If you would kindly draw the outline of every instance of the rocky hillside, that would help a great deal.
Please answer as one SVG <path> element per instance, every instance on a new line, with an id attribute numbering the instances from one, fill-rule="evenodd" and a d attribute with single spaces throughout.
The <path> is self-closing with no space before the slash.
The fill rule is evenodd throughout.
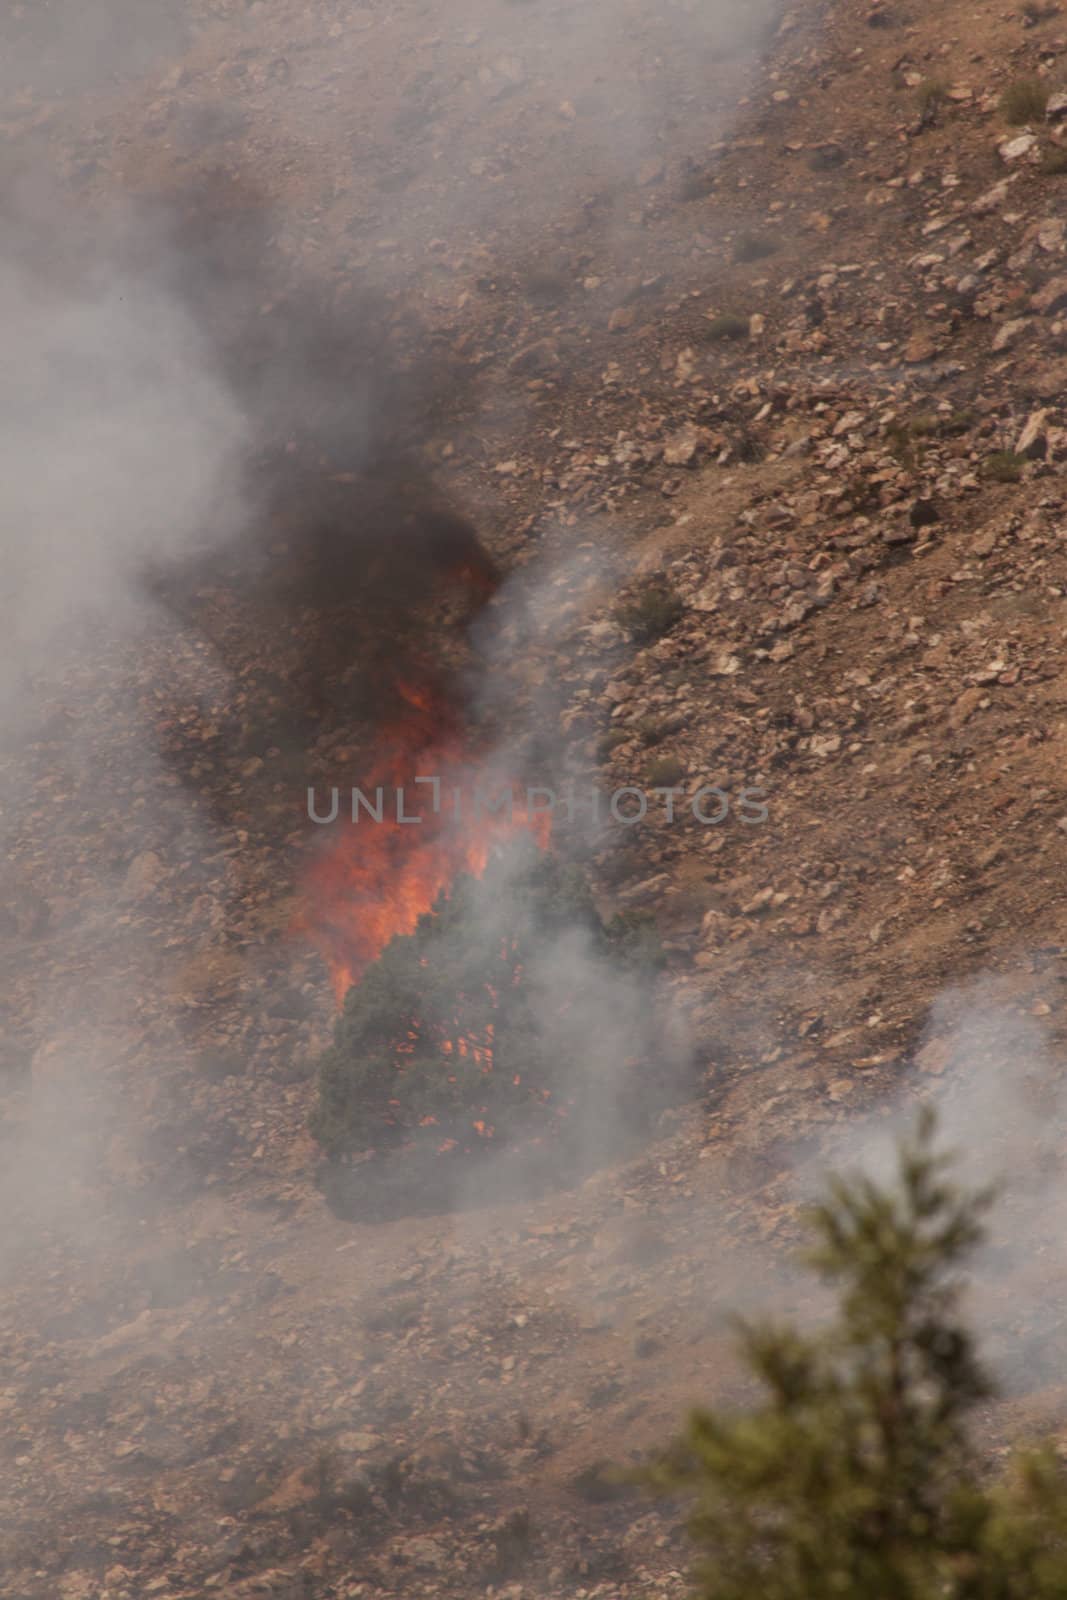
<path id="1" fill-rule="evenodd" d="M 35 669 L 4 742 L 4 1271 L 0 1592 L 17 1600 L 190 1600 L 683 1595 L 687 1553 L 676 1515 L 606 1481 L 601 1467 L 661 1443 L 691 1399 L 735 1392 L 727 1313 L 757 1303 L 804 1310 L 786 1266 L 801 1196 L 824 1164 L 892 1111 L 934 1095 L 982 1167 L 1035 1177 L 1056 1197 L 1067 805 L 1057 758 L 1067 745 L 1062 381 L 1067 368 L 1067 17 L 1056 4 L 806 0 L 740 30 L 690 4 L 610 6 L 604 27 L 554 0 L 477 0 L 453 14 L 419 2 L 215 3 L 195 9 L 167 55 L 59 86 L 28 81 L 5 104 L 0 163 L 13 195 L 44 172 L 69 216 L 100 220 L 129 201 L 206 187 L 271 207 L 271 248 L 336 304 L 372 291 L 396 366 L 445 375 L 418 443 L 427 473 L 477 524 L 507 580 L 490 607 L 508 716 L 557 749 L 584 785 L 764 790 L 765 822 L 650 814 L 594 856 L 604 906 L 654 911 L 670 955 L 669 981 L 695 1038 L 703 1082 L 639 1157 L 541 1201 L 371 1225 L 337 1220 L 317 1188 L 310 1063 L 333 1023 L 328 973 L 291 926 L 311 831 L 303 794 L 362 748 L 358 721 L 289 750 L 259 725 L 265 695 L 321 618 L 310 604 L 284 637 L 219 602 L 210 643 L 172 611 L 139 611 L 128 628 L 89 624 Z M 1012 1396 L 988 1415 L 988 1449 L 1018 1427 L 1062 1425 L 1061 1251 L 1055 1213 L 1018 1188 L 1006 1204 L 1017 1233 L 988 1292 L 988 1341 Z M 629 625 L 651 583 L 672 602 L 658 638 Z"/>

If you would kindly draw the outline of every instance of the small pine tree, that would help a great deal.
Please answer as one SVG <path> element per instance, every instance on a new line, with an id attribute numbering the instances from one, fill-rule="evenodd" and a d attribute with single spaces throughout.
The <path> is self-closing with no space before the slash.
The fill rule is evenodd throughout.
<path id="1" fill-rule="evenodd" d="M 993 1390 L 958 1314 L 957 1266 L 982 1237 L 981 1217 L 991 1194 L 959 1192 L 944 1176 L 945 1159 L 933 1151 L 934 1118 L 924 1113 L 913 1137 L 901 1146 L 897 1189 L 882 1188 L 869 1179 L 832 1181 L 828 1198 L 811 1215 L 817 1241 L 808 1262 L 840 1292 L 839 1314 L 829 1330 L 809 1337 L 792 1328 L 741 1323 L 742 1355 L 767 1392 L 760 1409 L 736 1416 L 694 1410 L 683 1436 L 646 1475 L 662 1489 L 691 1491 L 696 1497 L 689 1530 L 704 1555 L 698 1574 L 700 1600 L 1046 1600 L 1067 1596 L 1067 1482 L 1052 1451 L 1019 1458 L 1008 1481 L 988 1486 L 977 1473 L 965 1430 L 968 1414 Z"/>

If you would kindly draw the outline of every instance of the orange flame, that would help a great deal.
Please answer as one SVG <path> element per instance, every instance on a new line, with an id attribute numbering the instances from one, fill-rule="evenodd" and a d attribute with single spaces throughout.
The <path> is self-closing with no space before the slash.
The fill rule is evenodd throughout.
<path id="1" fill-rule="evenodd" d="M 380 755 L 368 781 L 358 787 L 375 814 L 356 801 L 357 819 L 338 821 L 330 845 L 309 868 L 298 926 L 328 961 L 337 1005 L 394 936 L 413 933 L 420 918 L 463 872 L 481 877 L 495 848 L 526 832 L 544 849 L 548 845 L 552 824 L 547 812 L 530 812 L 517 785 L 511 784 L 511 804 L 490 810 L 479 782 L 486 772 L 484 760 L 470 750 L 458 718 L 427 682 L 406 681 L 396 685 L 402 708 L 396 719 L 382 731 Z M 434 790 L 414 782 L 422 774 L 439 779 L 439 810 L 433 810 Z M 455 1048 L 465 1056 L 469 1044 L 461 1038 Z M 488 1038 L 484 1054 L 491 1064 L 491 1042 Z M 509 786 L 493 785 L 494 797 Z M 454 1049 L 451 1041 L 444 1041 L 446 1055 Z"/>

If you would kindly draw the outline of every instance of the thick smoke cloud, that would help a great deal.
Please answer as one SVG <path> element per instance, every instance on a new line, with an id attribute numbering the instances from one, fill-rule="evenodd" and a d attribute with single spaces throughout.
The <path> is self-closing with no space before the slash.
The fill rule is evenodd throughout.
<path id="1" fill-rule="evenodd" d="M 135 574 L 148 562 L 172 557 L 233 533 L 244 517 L 239 464 L 248 442 L 247 421 L 194 318 L 157 283 L 126 268 L 119 254 L 97 248 L 74 260 L 77 233 L 63 233 L 57 213 L 38 201 L 32 208 L 16 203 L 4 215 L 4 245 L 0 251 L 0 299 L 6 328 L 3 397 L 0 401 L 0 502 L 4 530 L 3 681 L 9 702 L 19 672 L 41 667 L 68 630 L 93 616 L 119 631 L 135 609 Z"/>
<path id="2" fill-rule="evenodd" d="M 24 90 L 57 93 L 98 88 L 149 69 L 172 52 L 184 50 L 191 36 L 194 8 L 180 0 L 170 5 L 129 0 L 16 0 L 5 8 L 3 58 L 0 67 L 0 89 L 9 94 Z"/>

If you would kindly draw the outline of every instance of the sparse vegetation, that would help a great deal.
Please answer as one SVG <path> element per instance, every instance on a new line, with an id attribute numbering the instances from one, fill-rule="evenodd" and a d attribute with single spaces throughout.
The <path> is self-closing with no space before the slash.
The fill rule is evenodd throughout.
<path id="1" fill-rule="evenodd" d="M 845 164 L 846 153 L 843 147 L 837 144 L 826 144 L 813 149 L 807 157 L 807 165 L 810 171 L 814 173 L 826 172 L 838 169 Z"/>
<path id="2" fill-rule="evenodd" d="M 1041 121 L 1044 117 L 1049 91 L 1047 85 L 1038 78 L 1028 77 L 1015 80 L 1004 89 L 999 102 L 1001 114 L 1008 123 L 1014 126 Z"/>
<path id="3" fill-rule="evenodd" d="M 898 463 L 908 470 L 913 470 L 917 463 L 918 453 L 912 431 L 906 423 L 894 420 L 886 429 L 886 445 L 889 452 Z"/>
<path id="4" fill-rule="evenodd" d="M 1058 15 L 1061 8 L 1058 0 L 1026 0 L 1021 9 L 1021 14 L 1024 20 L 1024 24 L 1031 27 L 1035 26 Z"/>
<path id="5" fill-rule="evenodd" d="M 749 319 L 734 313 L 721 313 L 707 320 L 705 330 L 706 339 L 717 342 L 747 338 L 749 331 Z"/>
<path id="6" fill-rule="evenodd" d="M 423 1308 L 421 1300 L 412 1296 L 406 1296 L 395 1300 L 387 1300 L 385 1304 L 369 1309 L 363 1316 L 363 1326 L 366 1331 L 372 1333 L 390 1332 L 400 1333 L 416 1325 L 420 1320 Z"/>
<path id="7" fill-rule="evenodd" d="M 879 486 L 866 472 L 856 470 L 847 475 L 843 488 L 843 501 L 855 512 L 863 514 L 878 510 L 881 505 Z"/>
<path id="8" fill-rule="evenodd" d="M 654 580 L 646 583 L 629 599 L 621 603 L 615 610 L 615 620 L 638 643 L 650 643 L 660 638 L 673 628 L 684 613 L 684 604 L 674 589 L 663 580 Z"/>
<path id="9" fill-rule="evenodd" d="M 679 199 L 686 204 L 709 197 L 713 193 L 717 183 L 717 176 L 712 168 L 691 167 L 685 174 L 679 186 Z"/>
<path id="10" fill-rule="evenodd" d="M 667 725 L 662 719 L 651 717 L 644 717 L 635 722 L 633 730 L 645 746 L 653 746 L 661 743 L 667 734 Z"/>
<path id="11" fill-rule="evenodd" d="M 511 1577 L 523 1568 L 530 1556 L 533 1542 L 533 1527 L 529 1512 L 521 1508 L 508 1515 L 492 1534 L 493 1556 L 490 1575 L 497 1581 Z"/>
<path id="12" fill-rule="evenodd" d="M 922 459 L 926 441 L 958 437 L 970 431 L 979 420 L 976 414 L 966 410 L 944 413 L 920 413 L 909 419 L 895 418 L 886 426 L 885 435 L 887 449 L 900 464 L 913 470 Z"/>
<path id="13" fill-rule="evenodd" d="M 766 452 L 763 442 L 753 430 L 741 425 L 731 437 L 730 445 L 738 461 L 747 464 L 759 462 L 764 458 Z"/>
<path id="14" fill-rule="evenodd" d="M 935 120 L 945 103 L 950 85 L 947 80 L 941 77 L 930 77 L 922 81 L 916 89 L 915 94 L 921 118 L 928 124 Z"/>
<path id="15" fill-rule="evenodd" d="M 678 784 L 687 772 L 687 764 L 677 756 L 665 755 L 653 760 L 648 770 L 648 787 L 670 787 Z"/>
<path id="16" fill-rule="evenodd" d="M 344 1473 L 342 1456 L 334 1445 L 326 1444 L 318 1449 L 306 1478 L 314 1492 L 311 1508 L 319 1517 L 332 1517 L 342 1510 L 358 1515 L 367 1515 L 371 1509 L 373 1496 L 369 1483 L 359 1476 Z"/>
<path id="17" fill-rule="evenodd" d="M 597 745 L 597 759 L 599 763 L 605 762 L 616 749 L 630 740 L 632 736 L 632 729 L 617 726 L 609 729 L 599 738 Z"/>
<path id="18" fill-rule="evenodd" d="M 1052 1600 L 1067 1593 L 1067 1475 L 1052 1450 L 1018 1458 L 1008 1479 L 990 1484 L 980 1474 L 966 1424 L 992 1388 L 957 1312 L 960 1290 L 953 1274 L 982 1236 L 981 1218 L 990 1195 L 961 1193 L 945 1178 L 945 1161 L 933 1149 L 934 1118 L 924 1113 L 915 1135 L 901 1147 L 896 1187 L 880 1187 L 867 1179 L 832 1182 L 828 1198 L 811 1214 L 815 1245 L 807 1259 L 840 1293 L 837 1320 L 823 1332 L 809 1335 L 789 1326 L 741 1324 L 741 1353 L 767 1395 L 760 1408 L 740 1415 L 695 1410 L 683 1436 L 647 1475 L 659 1487 L 696 1496 L 689 1529 L 702 1554 L 697 1595 L 707 1600 L 965 1600 Z"/>
<path id="19" fill-rule="evenodd" d="M 742 264 L 753 263 L 771 256 L 776 253 L 779 247 L 777 242 L 763 235 L 745 232 L 741 234 L 734 243 L 733 254 L 735 262 Z"/>
<path id="20" fill-rule="evenodd" d="M 606 1504 L 623 1498 L 632 1491 L 627 1476 L 609 1461 L 601 1459 L 592 1463 L 574 1475 L 570 1481 L 570 1490 L 579 1498 L 591 1504 Z"/>
<path id="21" fill-rule="evenodd" d="M 965 408 L 955 411 L 937 414 L 937 431 L 940 436 L 948 438 L 957 438 L 967 433 L 977 426 L 981 419 L 975 411 Z"/>
<path id="22" fill-rule="evenodd" d="M 453 1479 L 421 1469 L 413 1457 L 395 1455 L 367 1469 L 367 1477 L 372 1487 L 391 1510 L 403 1509 L 406 1513 L 429 1518 L 440 1517 L 454 1511 L 459 1503 L 459 1496 Z"/>
<path id="23" fill-rule="evenodd" d="M 949 88 L 947 79 L 940 77 L 932 77 L 923 80 L 916 89 L 916 97 L 921 110 L 925 110 L 933 104 L 938 104 L 944 100 Z"/>
<path id="24" fill-rule="evenodd" d="M 1014 483 L 1020 480 L 1023 467 L 1026 463 L 1026 458 L 1011 451 L 1006 450 L 995 452 L 986 457 L 982 464 L 982 475 L 992 481 L 1004 483 Z"/>

